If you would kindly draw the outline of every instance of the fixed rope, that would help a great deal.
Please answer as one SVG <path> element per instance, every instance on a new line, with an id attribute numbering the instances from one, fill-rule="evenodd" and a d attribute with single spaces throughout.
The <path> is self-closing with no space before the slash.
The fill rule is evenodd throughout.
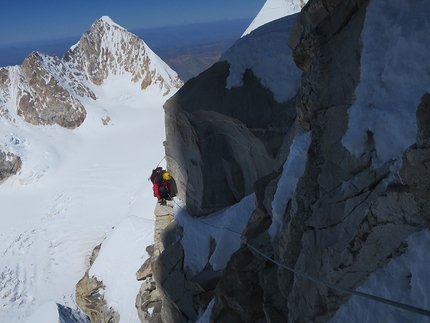
<path id="1" fill-rule="evenodd" d="M 157 168 L 166 157 L 167 156 L 164 156 L 157 165 L 156 168 Z"/>
<path id="2" fill-rule="evenodd" d="M 430 311 L 419 308 L 402 303 L 390 300 L 380 297 L 350 289 L 339 286 L 316 278 L 312 276 L 299 271 L 294 269 L 279 262 L 265 255 L 247 242 L 243 241 L 248 247 L 266 259 L 274 263 L 279 266 L 292 272 L 297 275 L 316 283 L 322 284 L 332 289 L 338 290 L 346 293 L 369 299 L 392 306 L 411 312 L 430 317 Z"/>
<path id="3" fill-rule="evenodd" d="M 199 218 L 194 218 L 204 224 L 212 227 L 217 229 L 226 230 L 236 234 L 240 236 L 242 243 L 248 247 L 253 251 L 261 256 L 267 260 L 299 276 L 316 283 L 324 285 L 329 288 L 353 295 L 368 299 L 391 306 L 410 312 L 418 314 L 425 316 L 430 317 L 430 311 L 409 305 L 373 295 L 343 287 L 317 278 L 311 275 L 304 273 L 293 268 L 285 265 L 269 257 L 261 252 L 253 246 L 244 240 L 241 233 L 231 229 L 227 227 L 219 227 L 212 224 L 206 222 Z M 182 207 L 169 195 L 177 206 L 184 212 L 189 213 Z"/>

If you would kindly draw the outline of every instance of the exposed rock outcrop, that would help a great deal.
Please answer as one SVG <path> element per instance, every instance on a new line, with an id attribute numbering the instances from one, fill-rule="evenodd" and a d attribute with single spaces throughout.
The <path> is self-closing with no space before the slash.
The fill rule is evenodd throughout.
<path id="1" fill-rule="evenodd" d="M 66 128 L 73 129 L 82 124 L 86 116 L 86 110 L 79 100 L 64 87 L 51 71 L 47 69 L 50 65 L 54 66 L 62 64 L 56 57 L 50 58 L 45 55 L 34 52 L 25 59 L 21 66 L 21 71 L 22 75 L 21 82 L 22 87 L 19 87 L 17 109 L 17 115 L 23 117 L 26 122 L 36 125 L 50 125 L 57 124 Z M 92 95 L 95 98 L 94 94 L 87 89 L 83 93 Z"/>
<path id="2" fill-rule="evenodd" d="M 103 283 L 99 281 L 94 277 L 89 277 L 89 268 L 82 279 L 77 283 L 75 295 L 77 305 L 89 318 L 92 323 L 117 323 L 121 320 L 119 314 L 109 307 L 104 299 L 102 291 L 104 288 Z M 90 258 L 90 268 L 96 259 L 101 246 L 102 245 L 97 245 L 94 249 Z"/>
<path id="3" fill-rule="evenodd" d="M 418 127 L 416 143 L 406 150 L 402 160 L 402 166 L 399 171 L 401 181 L 410 189 L 413 199 L 417 206 L 417 213 L 425 223 L 427 227 L 430 227 L 430 183 L 428 179 L 430 178 L 430 93 L 425 93 L 417 110 L 417 121 Z"/>
<path id="4" fill-rule="evenodd" d="M 93 92 L 70 70 L 55 56 L 51 57 L 34 51 L 24 61 L 21 66 L 8 67 L 0 69 L 0 117 L 15 123 L 17 115 L 22 117 L 25 121 L 34 125 L 52 125 L 56 124 L 69 129 L 73 129 L 81 125 L 86 116 L 86 110 L 78 98 L 83 97 L 96 98 Z"/>
<path id="5" fill-rule="evenodd" d="M 142 286 L 136 300 L 136 306 L 138 310 L 140 321 L 157 323 L 166 322 L 195 322 L 201 314 L 201 309 L 206 308 L 214 296 L 214 291 L 222 273 L 214 271 L 210 265 L 197 275 L 193 275 L 184 268 L 184 250 L 180 241 L 183 236 L 183 230 L 173 219 L 173 202 L 168 202 L 167 206 L 157 205 L 155 211 L 156 219 L 154 240 L 156 244 L 147 248 L 151 250 L 152 255 L 142 266 L 136 275 L 138 280 L 143 280 Z"/>
<path id="6" fill-rule="evenodd" d="M 21 168 L 22 164 L 21 158 L 9 152 L 6 152 L 2 150 L 0 150 L 0 184 L 4 181 L 9 177 L 17 173 L 18 173 Z"/>
<path id="7" fill-rule="evenodd" d="M 165 300 L 160 283 L 157 287 L 157 282 L 154 277 L 154 273 L 158 259 L 158 258 L 167 246 L 165 244 L 165 239 L 163 239 L 164 231 L 173 221 L 173 215 L 172 202 L 168 202 L 168 206 L 157 205 L 154 212 L 156 216 L 154 230 L 154 245 L 146 247 L 146 250 L 150 256 L 136 273 L 136 280 L 143 281 L 138 295 L 136 297 L 136 306 L 139 317 L 142 322 L 159 323 L 163 322 L 162 317 L 162 310 Z"/>

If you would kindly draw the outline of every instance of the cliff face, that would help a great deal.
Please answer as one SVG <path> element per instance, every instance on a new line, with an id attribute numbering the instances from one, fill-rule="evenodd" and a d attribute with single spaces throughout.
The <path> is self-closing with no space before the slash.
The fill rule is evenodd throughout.
<path id="1" fill-rule="evenodd" d="M 273 79 L 281 78 L 288 73 L 299 76 L 298 71 L 293 64 L 286 45 L 288 31 L 295 18 L 292 16 L 282 19 L 275 25 L 263 26 L 254 37 L 244 37 L 217 63 L 197 77 L 190 80 L 165 104 L 166 120 L 166 154 L 169 168 L 178 185 L 178 195 L 186 202 L 188 211 L 197 216 L 211 213 L 233 204 L 252 192 L 253 183 L 259 178 L 269 173 L 277 163 L 276 157 L 283 144 L 285 137 L 292 127 L 296 116 L 294 95 L 279 95 L 264 82 L 268 70 L 274 73 Z M 251 62 L 239 62 L 235 60 L 243 51 L 266 51 L 264 56 Z M 273 60 L 278 60 L 287 69 L 279 71 L 273 69 Z M 259 40 L 264 40 L 274 48 L 258 48 Z M 281 57 L 277 50 L 281 46 Z M 249 67 L 256 66 L 254 70 Z"/>
<path id="2" fill-rule="evenodd" d="M 257 197 L 257 206 L 243 234 L 244 241 L 281 264 L 333 284 L 352 289 L 364 283 L 372 273 L 406 251 L 408 247 L 406 240 L 410 234 L 429 228 L 429 192 L 428 173 L 429 135 L 428 110 L 429 94 L 423 91 L 420 105 L 408 108 L 417 124 L 415 144 L 403 151 L 402 157 L 385 158 L 376 127 L 365 130 L 359 153 L 346 147 L 345 140 L 353 113 L 352 108 L 357 99 L 357 86 L 370 67 L 363 57 L 363 32 L 369 1 L 315 0 L 308 3 L 296 20 L 289 38 L 295 63 L 303 72 L 298 93 L 292 101 L 271 105 L 262 86 L 251 87 L 259 81 L 251 71 L 244 74 L 240 87 L 227 89 L 228 63 L 221 62 L 187 84 L 166 105 L 167 145 L 168 166 L 179 180 L 179 195 L 186 203 L 188 211 L 198 216 L 225 207 L 253 191 Z M 231 258 L 216 286 L 211 319 L 215 322 L 327 322 L 348 299 L 348 295 L 300 277 L 262 257 L 244 244 Z M 306 133 L 311 137 L 304 169 L 290 198 L 285 197 L 285 207 L 280 214 L 275 214 L 276 193 L 283 180 L 279 166 L 295 157 L 289 154 L 297 133 Z M 277 138 L 270 133 L 270 119 L 284 112 Z M 251 98 L 245 114 L 238 102 Z M 269 118 L 265 119 L 258 114 L 260 102 Z M 237 146 L 250 147 L 251 143 L 256 150 L 242 149 Z"/>
<path id="3" fill-rule="evenodd" d="M 282 227 L 273 246 L 273 257 L 289 267 L 340 286 L 355 289 L 365 281 L 370 274 L 407 249 L 406 238 L 411 234 L 428 227 L 428 213 L 423 206 L 429 202 L 422 196 L 428 193 L 428 183 L 423 178 L 417 183 L 410 182 L 404 174 L 410 174 L 417 160 L 411 155 L 419 155 L 418 159 L 425 158 L 426 150 L 412 146 L 404 155 L 400 178 L 391 172 L 396 163 L 393 159 L 378 166 L 371 162 L 375 155 L 375 144 L 369 130 L 367 146 L 363 154 L 359 156 L 352 155 L 342 144 L 341 140 L 347 130 L 348 110 L 354 102 L 355 90 L 360 80 L 360 61 L 362 46 L 360 36 L 366 14 L 367 1 L 312 1 L 301 13 L 291 34 L 290 43 L 294 48 L 293 56 L 298 66 L 304 70 L 299 98 L 297 102 L 298 121 L 304 128 L 312 130 L 312 141 L 308 154 L 306 169 L 297 186 L 294 196 L 288 204 L 284 214 Z M 254 285 L 253 279 L 258 279 L 261 288 L 256 288 L 261 300 L 261 308 L 253 310 L 255 315 L 291 322 L 326 322 L 350 296 L 294 275 L 286 269 L 261 262 L 258 257 L 245 262 L 253 270 L 243 270 L 244 255 L 248 250 L 241 250 L 233 257 L 220 282 L 213 313 L 214 321 L 224 322 L 236 318 L 246 321 L 249 317 L 246 311 L 236 310 L 244 305 L 239 301 L 232 302 L 227 291 L 234 289 L 232 274 L 237 270 L 247 285 Z M 278 179 L 256 184 L 265 194 L 260 194 L 261 203 L 265 206 L 271 205 L 273 181 Z M 254 227 L 272 217 L 271 210 L 259 207 L 249 225 Z M 244 233 L 249 243 L 258 246 L 267 232 L 261 228 Z M 422 117 L 427 96 L 425 96 L 417 114 L 419 134 L 426 131 Z"/>

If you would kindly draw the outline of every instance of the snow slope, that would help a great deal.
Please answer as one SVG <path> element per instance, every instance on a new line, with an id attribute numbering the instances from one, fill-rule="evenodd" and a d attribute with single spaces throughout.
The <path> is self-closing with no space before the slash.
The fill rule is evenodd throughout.
<path id="1" fill-rule="evenodd" d="M 244 73 L 247 69 L 251 69 L 256 77 L 258 77 L 262 85 L 270 89 L 278 102 L 284 102 L 294 96 L 297 92 L 299 81 L 302 71 L 297 68 L 292 58 L 292 50 L 287 46 L 288 36 L 294 22 L 298 14 L 294 14 L 270 22 L 246 36 L 240 39 L 228 50 L 221 56 L 220 61 L 228 61 L 230 64 L 230 73 L 227 79 L 227 88 L 230 89 L 234 87 L 241 86 Z"/>
<path id="2" fill-rule="evenodd" d="M 379 164 L 399 157 L 407 147 L 414 143 L 417 130 L 415 112 L 423 94 L 430 89 L 430 81 L 429 64 L 426 47 L 430 44 L 430 22 L 428 18 L 430 14 L 430 5 L 428 1 L 422 0 L 412 2 L 403 0 L 392 1 L 372 1 L 367 10 L 364 28 L 362 33 L 363 45 L 361 80 L 356 90 L 357 99 L 349 111 L 349 128 L 342 141 L 345 147 L 356 155 L 361 155 L 367 139 L 367 130 L 372 131 L 375 142 L 376 154 L 373 162 Z"/>
<path id="3" fill-rule="evenodd" d="M 141 238 L 134 241 L 123 235 L 116 236 L 117 243 L 122 245 L 127 255 L 139 257 L 143 264 L 146 254 L 132 254 L 137 246 L 142 250 L 152 242 L 155 200 L 152 195 L 152 186 L 147 180 L 151 171 L 164 157 L 163 141 L 165 137 L 163 104 L 168 97 L 162 96 L 158 87 L 151 87 L 144 91 L 130 84 L 129 78 L 125 75 L 106 79 L 102 87 L 91 86 L 99 100 L 81 99 L 87 111 L 87 118 L 80 127 L 72 131 L 57 126 L 41 127 L 29 125 L 15 115 L 17 124 L 1 119 L 0 144 L 23 158 L 23 167 L 19 174 L 10 178 L 0 186 L 1 221 L 0 238 L 0 322 L 23 322 L 37 308 L 48 302 L 56 302 L 74 308 L 74 288 L 88 267 L 88 258 L 93 248 L 101 242 L 125 220 L 135 219 L 131 228 L 141 233 Z M 136 265 L 136 260 L 130 259 L 130 264 Z M 140 266 L 129 270 L 138 270 Z"/>
<path id="4" fill-rule="evenodd" d="M 241 37 L 243 37 L 259 27 L 267 23 L 278 19 L 283 17 L 297 13 L 301 10 L 301 3 L 305 4 L 308 0 L 266 0 L 266 1 L 262 8 L 254 19 L 242 35 Z"/>

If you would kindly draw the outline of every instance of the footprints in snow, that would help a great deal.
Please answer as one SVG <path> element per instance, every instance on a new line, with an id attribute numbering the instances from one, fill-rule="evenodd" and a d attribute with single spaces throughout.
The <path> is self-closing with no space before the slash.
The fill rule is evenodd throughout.
<path id="1" fill-rule="evenodd" d="M 70 198 L 64 196 L 65 192 L 64 190 L 59 192 L 55 197 L 54 195 L 54 201 L 48 205 L 49 212 L 48 210 L 46 217 L 46 218 L 50 219 L 56 216 L 65 211 L 70 200 Z"/>
<path id="2" fill-rule="evenodd" d="M 5 255 L 9 253 L 11 254 L 18 255 L 26 253 L 29 248 L 34 244 L 34 236 L 37 234 L 38 230 L 34 229 L 29 233 L 25 232 L 20 234 L 6 249 L 3 253 L 3 255 Z"/>
<path id="3" fill-rule="evenodd" d="M 22 185 L 28 185 L 33 183 L 37 183 L 41 177 L 43 177 L 46 171 L 49 167 L 47 166 L 43 167 L 36 167 L 35 169 L 31 170 L 27 173 L 22 175 L 23 176 L 19 178 L 19 183 Z"/>

